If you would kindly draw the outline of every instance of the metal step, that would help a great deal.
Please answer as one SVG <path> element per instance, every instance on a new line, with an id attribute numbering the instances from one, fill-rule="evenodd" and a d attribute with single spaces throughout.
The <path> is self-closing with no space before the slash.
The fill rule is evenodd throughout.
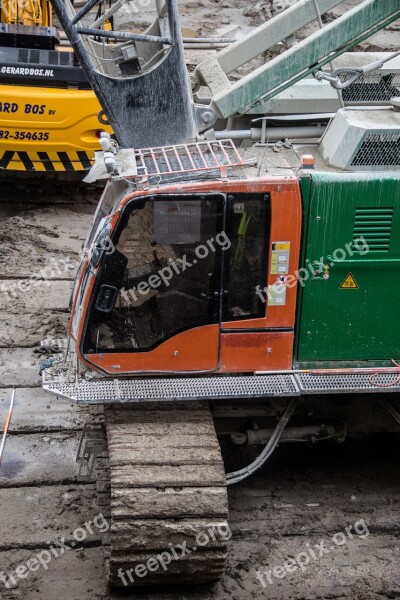
<path id="1" fill-rule="evenodd" d="M 369 393 L 400 392 L 400 378 L 398 374 L 384 373 L 372 377 L 372 373 L 358 374 L 340 374 L 334 375 L 307 373 L 298 373 L 294 374 L 281 374 L 234 376 L 189 377 L 140 379 L 87 381 L 68 384 L 44 379 L 43 388 L 51 393 L 74 401 L 78 404 L 95 404 L 138 403 L 160 401 L 239 400 L 258 399 L 274 397 L 283 397 L 304 396 L 320 394 Z"/>
<path id="2" fill-rule="evenodd" d="M 72 384 L 44 383 L 43 388 L 54 394 L 73 400 L 79 404 L 102 404 L 147 402 L 160 401 L 179 401 L 224 399 L 222 400 L 299 396 L 299 391 L 293 375 L 281 374 L 275 374 L 266 376 L 236 376 L 173 378 L 165 378 L 95 381 Z"/>
<path id="3" fill-rule="evenodd" d="M 393 373 L 383 373 L 376 375 L 371 379 L 372 373 L 362 374 L 338 374 L 332 375 L 322 374 L 304 373 L 296 374 L 295 376 L 301 395 L 320 394 L 362 393 L 372 393 L 393 392 L 400 391 L 400 379 L 399 374 Z"/>

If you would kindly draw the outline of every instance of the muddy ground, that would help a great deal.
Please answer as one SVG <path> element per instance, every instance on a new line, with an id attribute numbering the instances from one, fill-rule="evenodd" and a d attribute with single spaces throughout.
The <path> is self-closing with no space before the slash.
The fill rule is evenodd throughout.
<path id="1" fill-rule="evenodd" d="M 163 589 L 117 594 L 106 587 L 99 527 L 72 549 L 59 549 L 59 556 L 28 575 L 22 566 L 64 537 L 66 546 L 75 543 L 71 533 L 99 514 L 93 481 L 78 482 L 75 457 L 80 434 L 86 421 L 95 422 L 101 415 L 101 409 L 78 408 L 70 402 L 47 395 L 41 389 L 36 367 L 38 356 L 34 351 L 44 336 L 63 337 L 68 317 L 67 308 L 76 260 L 95 208 L 97 192 L 80 188 L 25 184 L 18 179 L 18 185 L 1 185 L 0 217 L 0 428 L 4 424 L 13 385 L 16 389 L 15 409 L 0 471 L 0 599 L 53 600 L 116 600 L 122 598 L 149 600 L 240 600 L 249 598 L 271 600 L 340 600 L 344 599 L 375 600 L 400 598 L 400 464 L 399 441 L 395 435 L 350 438 L 343 444 L 309 447 L 282 446 L 267 466 L 250 480 L 229 490 L 231 537 L 227 574 L 219 584 L 195 589 Z M 181 3 L 184 25 L 206 35 L 238 36 L 256 24 L 255 8 L 267 17 L 273 3 L 261 1 L 260 6 L 240 0 L 229 2 L 198 0 Z M 377 35 L 364 49 L 394 48 L 399 32 L 393 25 L 390 31 Z M 1 578 L 22 565 L 21 577 L 7 588 Z M 38 286 L 35 276 L 46 268 L 46 281 Z M 357 4 L 357 0 L 350 0 L 346 6 Z"/>

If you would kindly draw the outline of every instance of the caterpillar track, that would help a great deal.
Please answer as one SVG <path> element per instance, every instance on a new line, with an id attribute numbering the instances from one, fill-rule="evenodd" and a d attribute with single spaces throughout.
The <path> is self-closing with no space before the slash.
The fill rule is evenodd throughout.
<path id="1" fill-rule="evenodd" d="M 219 579 L 224 572 L 227 552 L 228 506 L 225 473 L 213 422 L 208 406 L 200 403 L 167 403 L 122 406 L 118 405 L 107 408 L 105 414 L 109 455 L 100 468 L 97 482 L 101 507 L 112 523 L 105 542 L 109 583 L 114 586 L 136 586 L 168 584 L 190 584 L 211 582 Z M 138 565 L 150 564 L 153 570 Z M 149 559 L 156 559 L 157 569 L 154 560 L 148 564 Z"/>

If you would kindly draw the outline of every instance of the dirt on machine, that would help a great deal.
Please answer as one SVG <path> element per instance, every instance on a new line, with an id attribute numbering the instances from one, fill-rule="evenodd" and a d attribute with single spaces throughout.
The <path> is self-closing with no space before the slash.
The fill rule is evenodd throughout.
<path id="1" fill-rule="evenodd" d="M 98 28 L 117 13 L 117 5 L 104 10 L 95 28 L 81 24 L 96 0 L 75 11 L 69 0 L 52 0 L 55 12 L 113 130 L 100 135 L 101 146 L 86 181 L 106 183 L 84 248 L 71 299 L 71 318 L 67 339 L 43 341 L 42 347 L 49 355 L 40 363 L 45 390 L 83 405 L 104 405 L 104 424 L 84 431 L 78 457 L 81 469 L 97 470 L 98 502 L 112 527 L 103 542 L 110 583 L 119 587 L 212 582 L 223 576 L 229 539 L 227 487 L 245 480 L 264 465 L 280 443 L 343 442 L 349 432 L 400 431 L 400 409 L 393 393 L 400 391 L 398 355 L 400 332 L 397 316 L 400 210 L 400 53 L 358 53 L 350 50 L 400 17 L 399 0 L 365 0 L 333 21 L 323 17 L 339 0 L 301 0 L 200 65 L 188 77 L 176 0 L 156 0 L 154 22 L 145 33 Z M 219 442 L 227 453 L 242 450 L 243 465 L 226 474 Z M 270 57 L 238 79 L 237 70 L 261 55 Z M 305 39 L 297 39 L 297 31 L 315 21 L 319 28 Z"/>

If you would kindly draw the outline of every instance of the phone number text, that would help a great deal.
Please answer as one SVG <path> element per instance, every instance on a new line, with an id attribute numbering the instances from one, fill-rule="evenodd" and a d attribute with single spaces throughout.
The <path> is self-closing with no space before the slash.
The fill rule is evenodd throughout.
<path id="1" fill-rule="evenodd" d="M 0 139 L 30 140 L 37 141 L 47 141 L 49 138 L 49 132 L 38 132 L 20 131 L 16 131 L 12 133 L 6 130 L 0 130 Z"/>

